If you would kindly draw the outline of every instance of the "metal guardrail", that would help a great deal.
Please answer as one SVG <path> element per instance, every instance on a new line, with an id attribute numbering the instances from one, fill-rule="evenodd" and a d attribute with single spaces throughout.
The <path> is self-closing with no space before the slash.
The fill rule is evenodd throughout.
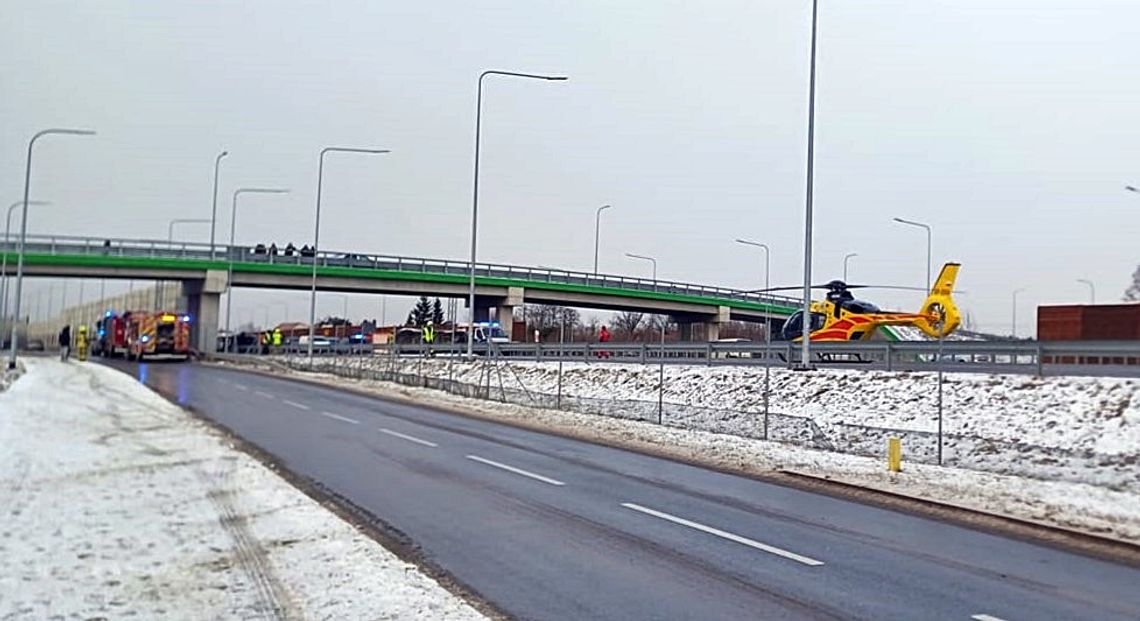
<path id="1" fill-rule="evenodd" d="M 1140 341 L 1092 341 L 1070 342 L 1031 341 L 946 341 L 940 345 L 936 342 L 883 342 L 813 343 L 813 363 L 823 365 L 900 371 L 909 370 L 936 370 L 940 359 L 944 371 L 979 371 L 1042 375 L 1050 367 L 1127 367 L 1136 371 L 1123 374 L 1140 376 Z M 801 348 L 797 343 L 784 341 L 770 343 L 665 343 L 545 343 L 533 344 L 509 343 L 477 346 L 476 353 L 515 360 L 568 360 L 598 362 L 689 364 L 718 364 L 795 366 L 800 362 Z M 400 344 L 373 347 L 374 355 L 459 356 L 466 352 L 463 345 Z"/>
<path id="2" fill-rule="evenodd" d="M 469 274 L 470 262 L 426 258 L 362 254 L 334 251 L 321 251 L 312 256 L 286 255 L 278 248 L 278 254 L 257 253 L 250 247 L 217 245 L 212 251 L 209 244 L 137 239 L 28 235 L 25 250 L 30 254 L 132 257 L 164 259 L 189 259 L 311 266 L 315 260 L 319 267 L 343 267 L 366 270 L 380 270 L 465 276 Z M 476 263 L 476 276 L 483 277 L 522 280 L 527 282 L 586 286 L 693 296 L 771 305 L 791 311 L 802 306 L 802 301 L 792 297 L 768 295 L 728 288 L 607 274 L 595 274 L 577 271 L 486 263 Z"/>

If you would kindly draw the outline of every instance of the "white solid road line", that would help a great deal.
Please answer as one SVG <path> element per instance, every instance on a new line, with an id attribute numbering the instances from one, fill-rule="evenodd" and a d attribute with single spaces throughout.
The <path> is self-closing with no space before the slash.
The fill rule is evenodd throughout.
<path id="1" fill-rule="evenodd" d="M 271 399 L 275 398 L 274 395 L 267 393 L 259 391 L 254 391 L 256 395 L 257 395 L 264 398 Z"/>
<path id="2" fill-rule="evenodd" d="M 321 415 L 334 419 L 353 424 L 359 424 L 360 421 L 328 412 L 321 412 Z"/>
<path id="3" fill-rule="evenodd" d="M 312 409 L 309 406 L 299 403 L 288 400 L 283 400 L 284 404 L 303 410 L 308 410 Z"/>
<path id="4" fill-rule="evenodd" d="M 415 443 L 430 447 L 438 447 L 438 444 L 408 435 L 384 428 L 378 429 L 383 433 Z"/>
<path id="5" fill-rule="evenodd" d="M 563 482 L 524 470 L 511 466 L 473 455 L 467 455 L 466 458 L 471 460 L 527 477 L 547 483 L 551 485 L 560 486 L 566 485 Z"/>
<path id="6" fill-rule="evenodd" d="M 969 617 L 976 621 L 1005 621 L 1004 619 L 997 617 L 985 614 L 976 614 Z"/>
<path id="7" fill-rule="evenodd" d="M 811 566 L 822 566 L 823 562 L 741 536 L 685 519 L 632 503 L 622 503 L 623 507 L 704 532 L 766 552 Z"/>

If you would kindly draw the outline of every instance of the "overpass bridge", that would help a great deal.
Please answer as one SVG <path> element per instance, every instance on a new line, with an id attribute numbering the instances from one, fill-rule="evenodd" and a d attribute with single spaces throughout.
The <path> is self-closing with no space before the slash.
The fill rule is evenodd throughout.
<path id="1" fill-rule="evenodd" d="M 216 338 L 221 294 L 231 287 L 310 290 L 315 261 L 318 290 L 352 293 L 408 295 L 467 299 L 470 263 L 463 261 L 322 251 L 310 256 L 257 253 L 253 248 L 153 240 L 31 235 L 26 240 L 24 274 L 30 277 L 93 278 L 181 281 L 188 311 L 195 319 L 197 347 L 211 352 Z M 770 317 L 776 326 L 803 304 L 799 299 L 720 287 L 555 269 L 476 263 L 476 320 L 498 319 L 509 325 L 515 307 L 527 303 L 670 315 L 681 326 L 683 339 L 693 340 L 695 326 L 701 326 L 705 340 L 717 340 L 721 323 L 732 320 L 763 321 Z M 15 275 L 17 257 L 14 243 L 0 253 L 6 260 L 6 275 Z"/>

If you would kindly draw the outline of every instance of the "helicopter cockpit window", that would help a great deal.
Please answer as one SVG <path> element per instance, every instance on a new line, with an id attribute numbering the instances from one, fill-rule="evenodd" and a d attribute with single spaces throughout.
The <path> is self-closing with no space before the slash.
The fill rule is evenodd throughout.
<path id="1" fill-rule="evenodd" d="M 803 315 L 803 311 L 795 311 L 785 322 L 783 330 L 784 337 L 789 340 L 799 338 L 802 334 L 803 324 L 802 319 Z M 826 322 L 826 317 L 824 313 L 813 312 L 810 330 L 813 332 L 823 328 Z"/>
<path id="2" fill-rule="evenodd" d="M 862 314 L 877 313 L 881 311 L 875 304 L 861 300 L 851 300 L 844 303 L 844 308 L 848 311 L 853 313 Z"/>
<path id="3" fill-rule="evenodd" d="M 803 311 L 796 311 L 786 319 L 782 330 L 783 338 L 788 340 L 792 340 L 802 333 L 802 321 Z"/>

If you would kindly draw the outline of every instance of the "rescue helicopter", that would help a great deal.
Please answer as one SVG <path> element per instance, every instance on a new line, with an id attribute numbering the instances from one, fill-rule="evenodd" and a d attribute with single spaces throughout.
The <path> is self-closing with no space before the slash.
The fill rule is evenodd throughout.
<path id="1" fill-rule="evenodd" d="M 954 332 L 960 324 L 961 317 L 952 295 L 960 264 L 947 262 L 942 268 L 919 311 L 912 313 L 883 311 L 870 302 L 856 299 L 850 290 L 864 288 L 919 290 L 915 288 L 905 287 L 848 284 L 840 280 L 834 280 L 822 285 L 813 285 L 812 289 L 823 289 L 827 292 L 824 300 L 812 300 L 811 308 L 810 341 L 815 342 L 831 342 L 869 340 L 881 326 L 914 326 L 932 338 L 944 337 Z M 785 321 L 782 333 L 784 340 L 801 341 L 803 329 L 803 310 L 798 310 Z M 760 291 L 781 291 L 802 289 L 802 287 L 780 287 Z"/>

